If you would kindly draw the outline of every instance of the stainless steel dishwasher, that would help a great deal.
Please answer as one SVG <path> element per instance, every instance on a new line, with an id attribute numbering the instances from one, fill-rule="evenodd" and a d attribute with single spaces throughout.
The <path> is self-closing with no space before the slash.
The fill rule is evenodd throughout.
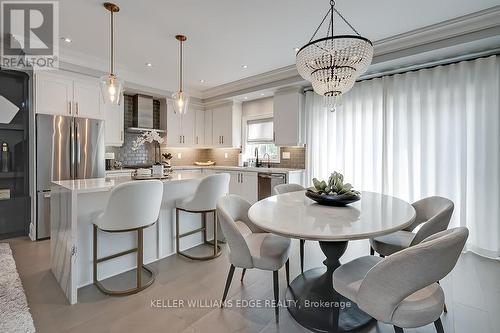
<path id="1" fill-rule="evenodd" d="M 258 173 L 258 200 L 261 200 L 270 196 L 274 195 L 273 189 L 276 185 L 283 184 L 287 182 L 286 178 L 286 174 L 278 173 Z"/>

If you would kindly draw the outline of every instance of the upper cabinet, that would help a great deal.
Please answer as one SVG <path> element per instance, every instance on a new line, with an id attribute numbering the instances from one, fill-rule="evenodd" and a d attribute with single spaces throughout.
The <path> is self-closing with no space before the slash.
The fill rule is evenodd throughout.
<path id="1" fill-rule="evenodd" d="M 212 110 L 207 110 L 205 111 L 204 112 L 204 141 L 204 146 L 209 147 L 213 146 L 213 114 Z"/>
<path id="2" fill-rule="evenodd" d="M 202 110 L 196 110 L 195 113 L 195 127 L 194 146 L 197 147 L 204 147 L 205 145 L 205 114 L 206 112 Z"/>
<path id="3" fill-rule="evenodd" d="M 242 110 L 241 103 L 229 102 L 212 109 L 212 146 L 218 148 L 241 148 L 241 122 Z"/>
<path id="4" fill-rule="evenodd" d="M 104 119 L 104 104 L 101 98 L 98 79 L 60 72 L 54 72 L 42 71 L 35 74 L 35 108 L 37 113 L 72 116 L 85 118 Z"/>
<path id="5" fill-rule="evenodd" d="M 274 143 L 279 146 L 300 146 L 305 144 L 304 130 L 305 126 L 304 115 L 304 97 L 302 88 L 293 87 L 291 88 L 284 88 L 275 92 L 273 102 Z"/>
<path id="6" fill-rule="evenodd" d="M 124 142 L 124 104 L 122 101 L 121 105 L 106 104 L 104 107 L 105 123 L 105 146 L 122 146 Z M 123 102 L 123 96 L 122 99 Z"/>
<path id="7" fill-rule="evenodd" d="M 170 104 L 167 108 L 167 145 L 171 147 L 193 147 L 195 144 L 195 133 L 196 111 L 189 109 L 186 114 L 182 115 L 175 113 L 173 108 Z"/>

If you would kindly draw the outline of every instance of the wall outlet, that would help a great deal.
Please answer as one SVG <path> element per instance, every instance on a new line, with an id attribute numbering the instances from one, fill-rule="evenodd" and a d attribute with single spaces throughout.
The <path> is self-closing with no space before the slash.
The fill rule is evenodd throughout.
<path id="1" fill-rule="evenodd" d="M 177 153 L 177 159 L 182 159 L 182 153 Z"/>
<path id="2" fill-rule="evenodd" d="M 224 154 L 224 158 L 227 159 L 228 159 L 228 154 L 226 151 Z"/>
<path id="3" fill-rule="evenodd" d="M 290 159 L 290 152 L 282 152 L 282 158 L 285 159 Z"/>

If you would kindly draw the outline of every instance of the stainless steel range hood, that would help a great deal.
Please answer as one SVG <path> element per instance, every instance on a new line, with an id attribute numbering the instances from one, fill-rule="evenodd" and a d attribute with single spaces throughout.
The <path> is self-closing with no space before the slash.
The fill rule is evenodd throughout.
<path id="1" fill-rule="evenodd" d="M 145 131 L 149 130 L 154 129 L 153 104 L 153 97 L 145 95 L 138 94 L 133 97 L 133 126 L 128 128 L 128 131 L 139 132 Z M 155 129 L 159 132 L 165 132 L 157 128 Z"/>

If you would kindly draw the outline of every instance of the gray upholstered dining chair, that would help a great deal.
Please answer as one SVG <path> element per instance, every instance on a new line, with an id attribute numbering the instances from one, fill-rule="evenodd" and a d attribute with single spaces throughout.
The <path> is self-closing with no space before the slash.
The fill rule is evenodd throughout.
<path id="1" fill-rule="evenodd" d="M 444 307 L 444 292 L 437 282 L 448 274 L 454 267 L 466 242 L 469 233 L 467 228 L 460 227 L 437 233 L 425 239 L 419 244 L 393 254 L 385 258 L 370 256 L 360 257 L 341 266 L 333 272 L 333 285 L 336 291 L 357 304 L 359 308 L 378 320 L 393 325 L 396 333 L 402 333 L 404 328 L 414 328 L 433 323 L 438 333 L 444 333 L 440 317 Z"/>
<path id="2" fill-rule="evenodd" d="M 306 189 L 302 186 L 298 184 L 279 184 L 274 187 L 274 193 L 276 194 L 280 194 L 305 190 Z M 304 271 L 304 249 L 305 241 L 304 239 L 300 239 L 300 261 L 301 273 L 305 272 Z"/>
<path id="3" fill-rule="evenodd" d="M 382 256 L 387 256 L 406 248 L 420 243 L 424 239 L 436 233 L 447 229 L 454 209 L 454 205 L 452 201 L 443 197 L 433 196 L 418 201 L 412 204 L 416 211 L 416 216 L 415 220 L 410 226 L 403 230 L 386 235 L 370 239 L 370 254 L 374 255 L 374 251 L 378 253 Z M 420 224 L 421 226 L 417 233 L 413 232 Z"/>
<path id="4" fill-rule="evenodd" d="M 278 302 L 279 296 L 278 270 L 285 265 L 286 271 L 287 284 L 289 284 L 289 263 L 288 259 L 291 241 L 287 238 L 265 232 L 252 223 L 248 217 L 248 211 L 251 205 L 248 201 L 236 195 L 229 195 L 219 199 L 217 205 L 217 212 L 220 226 L 226 238 L 226 241 L 229 247 L 229 254 L 230 268 L 224 290 L 221 307 L 223 307 L 234 274 L 235 266 L 243 269 L 241 280 L 242 280 L 247 269 L 256 268 L 269 271 L 273 271 L 273 288 L 275 301 Z M 276 322 L 279 320 L 279 308 L 275 307 Z"/>

